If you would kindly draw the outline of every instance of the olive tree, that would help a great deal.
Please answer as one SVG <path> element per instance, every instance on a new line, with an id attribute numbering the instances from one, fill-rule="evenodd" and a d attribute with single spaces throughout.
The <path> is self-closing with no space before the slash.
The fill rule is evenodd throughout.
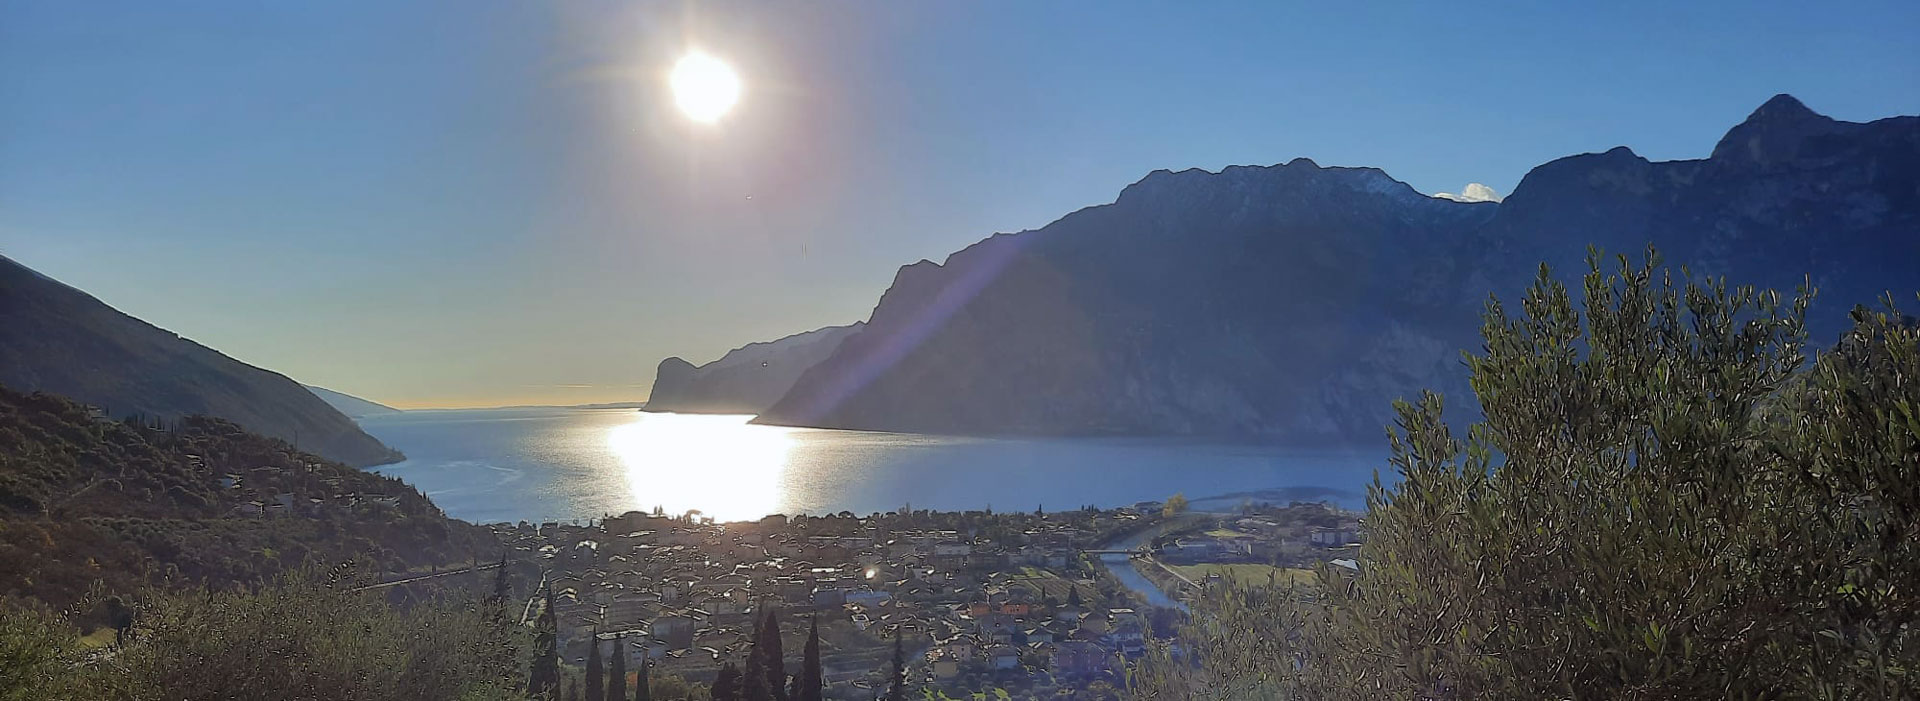
<path id="1" fill-rule="evenodd" d="M 107 650 L 89 650 L 78 643 L 71 622 L 17 603 L 0 607 L 0 699 L 148 699 L 215 700 L 289 699 L 490 701 L 520 698 L 522 660 L 501 653 L 520 649 L 523 632 L 497 626 L 492 606 L 456 595 L 415 602 L 403 609 L 390 606 L 378 593 L 355 591 L 358 581 L 302 570 L 251 591 L 149 592 L 123 642 Z"/>
<path id="2" fill-rule="evenodd" d="M 1920 653 L 1913 631 L 1920 601 L 1920 335 L 1894 311 L 1854 310 L 1850 332 L 1809 361 L 1804 323 L 1810 288 L 1788 298 L 1711 279 L 1675 281 L 1656 259 L 1604 274 L 1596 254 L 1584 279 L 1583 306 L 1543 268 L 1515 314 L 1495 299 L 1484 313 L 1484 348 L 1465 358 L 1484 419 L 1457 437 L 1444 420 L 1442 398 L 1430 393 L 1398 405 L 1390 461 L 1400 481 L 1370 487 L 1357 574 L 1322 568 L 1313 584 L 1211 587 L 1199 599 L 1179 652 L 1158 648 L 1132 672 L 1135 693 L 1166 699 L 1379 698 L 1912 698 L 1920 694 Z"/>

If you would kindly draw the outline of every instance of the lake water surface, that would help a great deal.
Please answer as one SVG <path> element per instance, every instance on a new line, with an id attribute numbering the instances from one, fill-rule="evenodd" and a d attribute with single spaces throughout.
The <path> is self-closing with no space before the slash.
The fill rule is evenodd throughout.
<path id="1" fill-rule="evenodd" d="M 752 519 L 771 513 L 870 513 L 910 506 L 935 509 L 1062 510 L 1086 505 L 1119 506 L 1184 493 L 1200 507 L 1228 508 L 1244 499 L 1329 501 L 1358 508 L 1375 468 L 1385 466 L 1381 452 L 1308 451 L 1269 446 L 1149 439 L 987 439 L 748 425 L 749 417 L 641 413 L 631 409 L 538 409 L 411 411 L 360 420 L 370 434 L 408 454 L 409 460 L 375 469 L 408 481 L 426 493 L 451 516 L 475 522 L 582 520 L 658 506 L 673 514 L 695 509 L 720 520 Z"/>

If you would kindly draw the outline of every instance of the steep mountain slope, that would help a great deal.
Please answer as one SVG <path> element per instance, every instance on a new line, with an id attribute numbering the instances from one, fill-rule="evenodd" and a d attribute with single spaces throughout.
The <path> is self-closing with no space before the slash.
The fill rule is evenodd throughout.
<path id="1" fill-rule="evenodd" d="M 1910 303 L 1920 280 L 1920 121 L 1908 116 L 1859 125 L 1832 121 L 1781 95 L 1731 131 L 1707 160 L 1651 163 L 1623 149 L 1558 160 L 1535 169 L 1505 202 L 1469 204 L 1429 198 L 1373 169 L 1320 168 L 1304 158 L 1281 166 L 1154 174 L 1125 189 L 1114 203 L 1080 210 L 1036 231 L 990 237 L 937 264 L 925 261 L 902 268 L 863 331 L 801 377 L 790 392 L 757 420 L 766 423 L 921 432 L 1212 435 L 1308 442 L 1375 441 L 1391 419 L 1390 401 L 1432 387 L 1461 403 L 1468 393 L 1457 353 L 1477 346 L 1478 314 L 1489 292 L 1513 301 L 1543 259 L 1568 279 L 1580 274 L 1588 244 L 1638 256 L 1653 242 L 1668 262 L 1789 289 L 1807 272 L 1824 288 L 1821 319 L 1844 319 L 1831 308 L 1870 302 L 1887 289 Z"/>
<path id="2" fill-rule="evenodd" d="M 1897 117 L 1866 123 L 1841 122 L 1816 114 L 1789 95 L 1773 97 L 1726 134 L 1705 160 L 1650 162 L 1624 147 L 1556 160 L 1536 168 L 1525 177 L 1484 232 L 1484 250 L 1499 252 L 1480 263 L 1490 268 L 1530 270 L 1543 260 L 1562 270 L 1579 269 L 1587 243 L 1638 256 L 1652 243 L 1669 263 L 1684 264 L 1698 275 L 1728 276 L 1733 281 L 1791 291 L 1810 277 L 1819 292 L 1811 319 L 1817 341 L 1832 340 L 1854 304 L 1872 304 L 1889 290 L 1907 307 L 1920 283 L 1920 117 Z"/>
<path id="3" fill-rule="evenodd" d="M 1334 442 L 1363 429 L 1378 434 L 1380 412 L 1361 397 L 1446 382 L 1458 358 L 1447 352 L 1472 338 L 1471 309 L 1459 293 L 1470 270 L 1446 266 L 1499 205 L 1431 199 L 1375 169 L 1325 168 L 1301 158 L 1285 165 L 1153 174 L 1124 190 L 1113 204 L 1083 209 L 1037 231 L 995 236 L 951 256 L 943 266 L 924 261 L 901 269 L 864 331 L 810 370 L 761 422 L 921 432 L 1234 435 Z"/>
<path id="4" fill-rule="evenodd" d="M 200 414 L 227 419 L 253 431 L 294 442 L 301 448 L 350 465 L 361 466 L 397 461 L 399 454 L 360 430 L 351 420 L 287 377 L 246 364 L 120 312 L 78 290 L 41 275 L 9 259 L 0 256 L 0 383 L 23 391 L 45 391 L 104 408 L 113 416 L 143 415 L 165 419 Z"/>
<path id="5" fill-rule="evenodd" d="M 827 357 L 847 338 L 859 332 L 865 326 L 863 322 L 846 326 L 828 327 L 790 336 L 773 341 L 755 343 L 730 351 L 718 360 L 696 367 L 678 357 L 667 358 L 659 364 L 654 385 L 646 407 L 647 411 L 695 413 L 756 414 L 765 410 L 788 391 L 803 372 Z"/>
<path id="6" fill-rule="evenodd" d="M 388 414 L 401 413 L 401 410 L 358 397 L 315 386 L 308 385 L 306 388 L 341 413 L 351 418 Z"/>

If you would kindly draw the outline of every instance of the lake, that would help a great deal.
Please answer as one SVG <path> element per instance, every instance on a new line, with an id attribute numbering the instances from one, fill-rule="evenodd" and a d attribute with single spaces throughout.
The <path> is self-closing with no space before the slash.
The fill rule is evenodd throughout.
<path id="1" fill-rule="evenodd" d="M 1244 501 L 1328 501 L 1359 508 L 1375 467 L 1385 468 L 1384 452 L 1334 451 L 1161 439 L 970 438 L 750 425 L 750 417 L 645 413 L 629 409 L 532 409 L 413 411 L 361 419 L 364 430 L 410 456 L 403 462 L 374 468 L 419 487 L 451 516 L 475 522 L 573 521 L 660 507 L 676 515 L 693 509 L 722 521 L 752 519 L 771 513 L 870 513 L 910 506 L 940 510 L 1065 510 L 1085 505 L 1120 506 L 1184 493 L 1200 508 L 1229 508 Z"/>

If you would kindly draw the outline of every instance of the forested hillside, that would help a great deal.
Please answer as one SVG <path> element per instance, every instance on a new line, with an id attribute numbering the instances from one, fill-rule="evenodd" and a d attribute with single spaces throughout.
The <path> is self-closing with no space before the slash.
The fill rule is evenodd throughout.
<path id="1" fill-rule="evenodd" d="M 201 584 L 218 589 L 254 582 L 317 558 L 326 564 L 358 559 L 384 573 L 498 558 L 498 545 L 485 529 L 445 517 L 425 496 L 403 482 L 296 451 L 285 442 L 250 433 L 227 421 L 196 416 L 151 425 L 138 420 L 107 421 L 85 406 L 60 397 L 0 389 L 0 596 L 26 596 L 58 606 L 73 600 L 99 580 L 111 591 L 129 591 L 145 583 L 173 586 Z"/>

